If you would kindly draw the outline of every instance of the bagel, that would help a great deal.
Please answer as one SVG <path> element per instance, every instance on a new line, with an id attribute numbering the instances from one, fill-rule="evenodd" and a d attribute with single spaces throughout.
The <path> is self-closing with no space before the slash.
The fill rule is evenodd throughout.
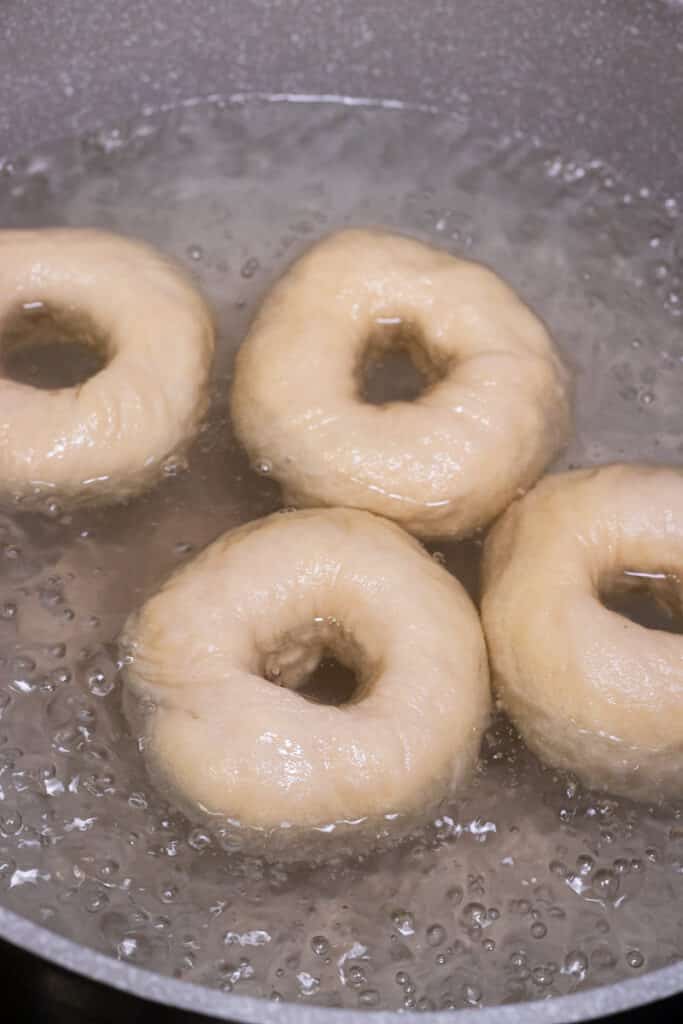
<path id="1" fill-rule="evenodd" d="M 128 716 L 141 741 L 151 774 L 192 817 L 201 812 L 229 831 L 237 848 L 283 858 L 315 852 L 317 835 L 325 852 L 345 845 L 356 851 L 391 842 L 427 819 L 466 777 L 476 758 L 489 707 L 488 670 L 484 642 L 476 610 L 461 585 L 411 538 L 394 525 L 362 511 L 341 509 L 278 513 L 225 534 L 175 575 L 127 622 L 122 641 Z M 358 689 L 341 707 L 314 702 L 297 692 L 326 649 L 355 670 Z"/>
<path id="2" fill-rule="evenodd" d="M 683 636 L 637 624 L 602 604 L 602 594 L 646 581 L 657 597 L 681 611 L 683 567 L 683 470 L 639 465 L 614 465 L 550 476 L 510 507 L 488 537 L 484 553 L 482 615 L 497 694 L 529 746 L 546 762 L 570 771 L 589 786 L 640 799 L 680 796 L 683 791 Z"/>
<path id="3" fill-rule="evenodd" d="M 232 415 L 236 431 L 254 463 L 283 484 L 286 503 L 300 507 L 341 506 L 362 508 L 391 519 L 419 536 L 456 538 L 471 533 L 497 516 L 518 493 L 532 485 L 567 438 L 569 415 L 567 374 L 542 323 L 491 270 L 407 238 L 377 231 L 345 230 L 318 243 L 296 262 L 270 292 L 237 356 L 232 392 Z M 372 405 L 362 400 L 362 376 L 367 354 L 393 347 L 408 348 L 429 384 L 415 401 Z"/>
<path id="4" fill-rule="evenodd" d="M 165 459 L 180 452 L 194 433 L 207 406 L 207 382 L 215 343 L 211 319 L 204 301 L 184 274 L 143 243 L 92 229 L 0 230 L 0 344 L 5 326 L 28 308 L 39 306 L 72 323 L 80 339 L 99 348 L 106 361 L 104 368 L 78 386 L 45 391 L 0 375 L 0 493 L 29 502 L 53 495 L 64 502 L 103 501 L 125 498 L 151 485 L 162 475 Z"/>

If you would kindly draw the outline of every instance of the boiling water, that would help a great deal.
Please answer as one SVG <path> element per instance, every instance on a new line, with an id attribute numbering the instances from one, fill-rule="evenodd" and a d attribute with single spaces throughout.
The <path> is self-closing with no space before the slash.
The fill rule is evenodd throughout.
<path id="1" fill-rule="evenodd" d="M 353 1007 L 451 1007 L 535 998 L 614 980 L 674 961 L 683 953 L 683 822 L 680 809 L 639 807 L 592 794 L 537 764 L 501 720 L 492 725 L 472 788 L 416 841 L 380 857 L 305 871 L 236 861 L 155 795 L 121 714 L 116 638 L 124 617 L 175 566 L 222 531 L 278 507 L 275 484 L 251 471 L 230 431 L 227 401 L 232 358 L 260 297 L 294 257 L 319 235 L 345 224 L 381 224 L 492 264 L 544 318 L 576 375 L 576 430 L 559 466 L 592 464 L 620 458 L 680 462 L 683 450 L 680 413 L 683 367 L 681 324 L 683 221 L 673 198 L 650 196 L 646 182 L 621 183 L 607 167 L 580 154 L 569 160 L 522 137 L 489 142 L 469 136 L 465 122 L 397 108 L 253 101 L 197 105 L 50 147 L 1 167 L 0 222 L 3 226 L 94 225 L 146 238 L 192 271 L 216 310 L 219 340 L 210 417 L 189 455 L 189 470 L 171 460 L 162 486 L 127 506 L 66 515 L 53 500 L 38 514 L 5 508 L 0 524 L 0 900 L 22 914 L 113 956 L 182 978 L 246 994 Z M 478 541 L 434 553 L 475 589 Z"/>

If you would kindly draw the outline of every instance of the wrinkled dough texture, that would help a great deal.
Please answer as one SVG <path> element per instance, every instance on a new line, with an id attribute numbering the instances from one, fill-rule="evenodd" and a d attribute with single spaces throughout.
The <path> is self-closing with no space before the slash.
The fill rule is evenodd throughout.
<path id="1" fill-rule="evenodd" d="M 567 438 L 569 418 L 567 374 L 542 323 L 492 271 L 407 238 L 376 231 L 347 230 L 323 240 L 295 263 L 268 295 L 237 357 L 232 397 L 232 413 L 236 431 L 255 463 L 269 463 L 289 502 L 301 506 L 335 505 L 362 508 L 392 519 L 419 536 L 452 537 L 466 535 L 498 515 L 521 490 L 530 487 Z M 398 320 L 418 331 L 428 362 L 446 367 L 445 375 L 414 401 L 372 405 L 360 400 L 358 376 L 369 337 L 386 321 Z"/>
<path id="2" fill-rule="evenodd" d="M 482 615 L 496 691 L 531 748 L 549 763 L 571 771 L 589 785 L 639 799 L 679 796 L 683 790 L 683 637 L 642 627 L 601 604 L 600 585 L 626 571 L 683 575 L 683 471 L 636 465 L 616 465 L 548 477 L 507 511 L 491 533 L 485 547 Z"/>
<path id="3" fill-rule="evenodd" d="M 0 345 L 3 319 L 19 311 L 24 303 L 40 302 L 64 312 L 88 315 L 106 342 L 107 365 L 79 386 L 46 391 L 0 377 L 0 492 L 29 500 L 53 493 L 65 501 L 96 501 L 124 498 L 151 484 L 161 475 L 164 459 L 182 450 L 195 431 L 207 406 L 207 385 L 214 345 L 213 327 L 207 306 L 187 277 L 144 243 L 93 230 L 62 229 L 0 231 Z"/>
<path id="4" fill-rule="evenodd" d="M 488 666 L 478 615 L 462 586 L 404 532 L 377 517 L 356 510 L 321 510 L 277 514 L 224 535 L 176 574 L 127 624 L 122 644 L 130 659 L 126 677 L 128 694 L 155 706 L 143 719 L 145 751 L 152 774 L 171 790 L 191 816 L 200 809 L 233 826 L 247 847 L 256 833 L 258 848 L 284 853 L 294 848 L 304 830 L 323 829 L 328 848 L 335 831 L 353 833 L 350 843 L 373 844 L 380 834 L 397 834 L 423 820 L 463 779 L 476 759 L 489 708 Z M 337 707 L 310 702 L 294 690 L 275 685 L 261 676 L 264 655 L 283 639 L 319 619 L 337 622 L 352 637 L 370 671 L 364 694 L 356 701 Z"/>

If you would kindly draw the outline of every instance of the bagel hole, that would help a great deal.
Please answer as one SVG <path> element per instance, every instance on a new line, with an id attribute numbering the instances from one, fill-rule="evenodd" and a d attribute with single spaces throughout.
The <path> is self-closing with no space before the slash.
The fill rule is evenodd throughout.
<path id="1" fill-rule="evenodd" d="M 369 404 L 384 405 L 399 402 L 411 402 L 419 398 L 432 386 L 444 377 L 447 371 L 447 362 L 436 360 L 427 349 L 423 335 L 417 326 L 397 317 L 384 317 L 376 320 L 362 356 L 358 373 L 360 398 Z"/>
<path id="2" fill-rule="evenodd" d="M 41 389 L 50 390 L 74 387 L 83 383 L 101 370 L 107 363 L 107 348 L 105 339 L 88 316 L 80 313 L 55 309 L 40 301 L 25 303 L 5 320 L 0 331 L 0 369 L 4 376 L 16 382 Z"/>
<path id="3" fill-rule="evenodd" d="M 352 702 L 356 696 L 359 688 L 359 681 L 354 670 L 338 659 L 332 651 L 325 650 L 317 666 L 302 682 L 297 688 L 299 695 L 308 700 L 315 703 L 338 707 Z"/>
<path id="4" fill-rule="evenodd" d="M 261 674 L 272 683 L 296 691 L 299 696 L 313 703 L 341 707 L 359 700 L 365 690 L 368 674 L 364 671 L 362 650 L 358 644 L 335 623 L 315 622 L 313 626 L 296 631 L 279 640 L 275 647 L 265 655 Z"/>
<path id="5" fill-rule="evenodd" d="M 671 572 L 647 572 L 629 569 L 611 576 L 604 581 L 600 589 L 600 599 L 606 608 L 645 628 L 677 634 L 683 634 L 683 609 L 681 603 L 681 579 Z"/>

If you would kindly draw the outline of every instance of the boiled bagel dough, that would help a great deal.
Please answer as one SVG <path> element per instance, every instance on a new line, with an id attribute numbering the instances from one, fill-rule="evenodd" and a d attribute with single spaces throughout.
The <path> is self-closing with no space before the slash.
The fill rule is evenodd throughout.
<path id="1" fill-rule="evenodd" d="M 377 231 L 346 230 L 321 241 L 300 258 L 269 293 L 237 357 L 232 398 L 234 427 L 253 460 L 283 484 L 288 505 L 359 507 L 390 518 L 420 536 L 459 537 L 487 523 L 535 481 L 566 439 L 569 417 L 566 373 L 542 323 L 491 270 L 404 237 Z M 431 384 L 416 401 L 373 405 L 362 401 L 360 381 L 366 351 L 396 345 L 408 347 Z"/>
<path id="2" fill-rule="evenodd" d="M 200 809 L 233 826 L 235 842 L 259 851 L 290 855 L 306 830 L 317 830 L 328 849 L 337 832 L 356 849 L 402 833 L 425 819 L 465 778 L 476 758 L 490 703 L 486 653 L 477 613 L 461 585 L 401 529 L 368 513 L 352 510 L 317 510 L 274 515 L 224 535 L 172 577 L 127 624 L 122 644 L 127 657 L 127 705 L 134 727 L 140 726 L 136 706 L 155 707 L 141 718 L 145 753 L 153 775 L 162 781 L 191 814 Z M 351 702 L 338 706 L 309 702 L 296 689 L 327 647 L 355 668 L 360 690 Z"/>
<path id="3" fill-rule="evenodd" d="M 28 304 L 41 303 L 67 317 L 87 318 L 100 337 L 106 359 L 104 368 L 77 387 L 43 390 L 0 377 L 0 492 L 27 500 L 51 494 L 66 501 L 103 500 L 126 497 L 153 483 L 162 473 L 164 460 L 183 447 L 196 429 L 207 404 L 207 383 L 214 345 L 213 329 L 206 305 L 187 277 L 146 244 L 95 230 L 0 230 L 0 345 L 4 323 Z"/>
<path id="4" fill-rule="evenodd" d="M 549 476 L 506 512 L 485 543 L 483 618 L 497 693 L 530 747 L 551 764 L 568 769 L 590 785 L 628 796 L 654 799 L 683 793 L 683 636 L 643 627 L 602 605 L 600 593 L 647 578 L 627 574 L 644 573 L 661 598 L 680 607 L 683 570 L 683 470 L 624 464 Z"/>

